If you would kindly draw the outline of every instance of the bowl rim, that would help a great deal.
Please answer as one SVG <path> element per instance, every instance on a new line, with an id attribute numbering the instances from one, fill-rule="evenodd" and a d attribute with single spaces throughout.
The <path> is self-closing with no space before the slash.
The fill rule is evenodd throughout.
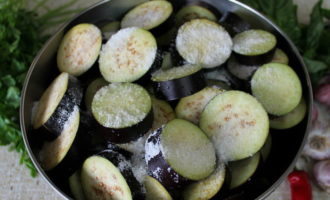
<path id="1" fill-rule="evenodd" d="M 277 32 L 281 35 L 288 44 L 293 52 L 297 57 L 305 77 L 308 93 L 305 97 L 308 103 L 309 102 L 308 106 L 309 108 L 307 114 L 307 122 L 306 129 L 304 133 L 304 137 L 299 147 L 296 155 L 282 175 L 265 191 L 256 198 L 258 199 L 264 199 L 268 197 L 285 179 L 294 168 L 297 160 L 301 154 L 304 147 L 307 141 L 308 135 L 311 129 L 311 125 L 313 98 L 312 84 L 310 78 L 306 65 L 299 51 L 287 34 L 282 31 L 274 22 L 269 19 L 264 15 L 255 9 L 237 0 L 227 0 L 231 3 L 238 5 L 267 23 Z M 25 98 L 29 81 L 30 81 L 31 75 L 38 61 L 42 54 L 47 48 L 53 39 L 61 32 L 72 22 L 84 14 L 103 4 L 104 4 L 113 0 L 103 0 L 88 7 L 83 11 L 77 14 L 71 19 L 67 22 L 60 26 L 49 39 L 45 42 L 43 46 L 38 52 L 30 66 L 25 78 L 21 94 L 20 107 L 19 114 L 20 122 L 20 126 L 25 147 L 31 160 L 38 172 L 41 176 L 51 187 L 54 190 L 64 199 L 71 199 L 70 197 L 54 184 L 52 182 L 46 174 L 38 162 L 35 155 L 33 153 L 28 140 L 26 127 L 24 119 Z"/>

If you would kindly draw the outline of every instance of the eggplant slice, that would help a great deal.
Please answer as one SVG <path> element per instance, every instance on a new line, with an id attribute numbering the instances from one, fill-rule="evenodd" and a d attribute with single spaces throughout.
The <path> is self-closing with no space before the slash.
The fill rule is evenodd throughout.
<path id="1" fill-rule="evenodd" d="M 112 84 L 105 86 L 98 90 L 93 99 L 92 104 L 92 113 L 96 120 L 102 127 L 100 127 L 104 132 L 104 136 L 111 141 L 117 143 L 126 143 L 135 140 L 146 133 L 152 127 L 153 118 L 151 98 L 147 91 L 142 87 L 136 84 L 130 83 L 112 83 Z"/>
<path id="2" fill-rule="evenodd" d="M 239 63 L 249 65 L 261 65 L 267 63 L 271 61 L 274 55 L 276 49 L 277 41 L 276 37 L 272 33 L 262 30 L 256 29 L 252 29 L 240 33 L 236 35 L 233 39 L 233 44 L 234 42 L 233 49 L 234 55 Z"/>
<path id="3" fill-rule="evenodd" d="M 226 91 L 219 94 L 209 102 L 202 113 L 199 124 L 201 128 L 208 136 L 212 141 L 217 151 L 217 155 L 221 162 L 225 162 L 238 160 L 246 158 L 254 154 L 260 150 L 264 144 L 267 138 L 269 130 L 269 122 L 267 113 L 260 103 L 252 96 L 246 93 L 239 91 Z"/>
<path id="4" fill-rule="evenodd" d="M 122 28 L 133 27 L 139 27 L 148 30 L 152 29 L 162 24 L 169 18 L 173 11 L 173 8 L 171 3 L 167 1 L 159 0 L 152 0 L 154 1 L 149 1 L 141 4 L 137 6 L 128 12 L 123 18 L 121 22 L 121 26 Z"/>
<path id="5" fill-rule="evenodd" d="M 130 189 L 125 179 L 115 165 L 114 165 L 108 160 L 100 156 L 91 156 L 85 161 L 82 167 L 81 174 L 82 185 L 85 192 L 86 198 L 89 200 L 100 200 L 104 199 L 121 200 L 132 200 L 132 197 Z"/>
<path id="6" fill-rule="evenodd" d="M 79 82 L 76 78 L 72 76 L 67 73 L 63 72 L 57 77 L 45 91 L 42 96 L 39 102 L 33 122 L 33 127 L 36 129 L 46 129 L 46 131 L 42 131 L 47 135 L 42 136 L 47 140 L 53 140 L 57 138 L 64 131 L 64 127 L 75 107 L 80 105 L 82 98 L 83 94 L 83 90 Z"/>
<path id="7" fill-rule="evenodd" d="M 156 41 L 153 35 L 149 32 L 143 29 L 135 27 L 128 28 L 122 29 L 112 36 L 108 41 L 102 48 L 99 59 L 99 68 L 102 75 L 106 81 L 111 82 L 132 82 L 137 80 L 143 76 L 151 67 L 154 62 L 156 55 L 157 50 L 157 46 Z"/>
<path id="8" fill-rule="evenodd" d="M 225 63 L 231 54 L 232 50 L 233 43 L 231 38 L 228 32 L 220 25 L 215 22 L 205 19 L 194 19 L 182 25 L 179 29 L 176 39 L 176 47 L 180 55 L 188 62 L 194 64 L 200 65 L 204 68 L 211 68 L 219 66 L 224 63 Z"/>
<path id="9" fill-rule="evenodd" d="M 161 69 L 152 74 L 152 79 L 154 88 L 156 96 L 160 98 L 160 99 L 164 99 L 168 101 L 171 101 L 179 99 L 183 97 L 191 95 L 203 89 L 206 85 L 205 79 L 200 66 L 196 65 L 190 65 L 188 64 L 183 66 L 171 68 L 166 70 Z"/>
<path id="10" fill-rule="evenodd" d="M 91 68 L 97 59 L 100 52 L 101 47 L 102 43 L 102 37 L 101 32 L 95 25 L 91 24 L 78 24 L 72 28 L 67 32 L 62 40 L 58 50 L 57 57 L 57 61 L 58 67 L 61 72 L 66 72 L 72 75 L 76 76 L 80 76 Z"/>
<path id="11" fill-rule="evenodd" d="M 264 107 L 268 113 L 277 116 L 285 115 L 292 111 L 299 103 L 302 97 L 302 88 L 300 80 L 298 76 L 292 68 L 286 65 L 278 63 L 270 63 L 262 66 L 256 71 L 252 78 L 251 83 L 251 87 L 252 93 Z"/>

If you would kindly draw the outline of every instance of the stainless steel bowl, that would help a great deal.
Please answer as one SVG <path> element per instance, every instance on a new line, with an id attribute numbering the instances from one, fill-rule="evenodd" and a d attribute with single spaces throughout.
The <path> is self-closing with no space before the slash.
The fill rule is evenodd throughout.
<path id="1" fill-rule="evenodd" d="M 248 183 L 236 190 L 230 192 L 224 199 L 264 199 L 286 178 L 289 172 L 293 169 L 295 161 L 299 155 L 306 140 L 306 136 L 310 126 L 311 116 L 312 94 L 311 85 L 307 70 L 297 49 L 287 36 L 273 23 L 257 11 L 235 0 L 202 0 L 216 7 L 222 13 L 229 11 L 234 12 L 249 22 L 253 28 L 261 28 L 273 32 L 277 37 L 281 48 L 285 50 L 289 57 L 291 67 L 296 71 L 299 76 L 303 86 L 303 94 L 306 100 L 308 107 L 308 115 L 300 125 L 286 131 L 276 132 L 272 133 L 273 146 L 268 161 L 264 163 L 255 176 Z M 113 0 L 101 2 L 95 5 L 79 15 L 69 23 L 65 25 L 52 36 L 37 55 L 30 68 L 27 75 L 22 93 L 20 113 L 20 122 L 26 147 L 33 162 L 40 174 L 60 195 L 66 199 L 70 199 L 67 193 L 63 192 L 60 185 L 55 185 L 49 177 L 41 167 L 37 159 L 37 155 L 38 147 L 31 123 L 32 106 L 35 101 L 38 101 L 42 93 L 59 72 L 58 72 L 55 59 L 58 46 L 65 32 L 73 26 L 82 22 L 93 23 L 97 23 L 104 20 L 113 19 L 120 19 L 126 11 L 136 5 L 146 1 L 147 0 Z M 182 0 L 176 0 L 175 3 L 182 3 Z M 187 0 L 193 2 L 197 0 Z"/>

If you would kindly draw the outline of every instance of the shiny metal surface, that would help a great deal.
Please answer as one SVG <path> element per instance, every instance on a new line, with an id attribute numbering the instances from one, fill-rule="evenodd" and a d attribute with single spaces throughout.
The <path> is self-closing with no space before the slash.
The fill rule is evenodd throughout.
<path id="1" fill-rule="evenodd" d="M 203 0 L 223 12 L 232 11 L 245 19 L 255 28 L 259 28 L 268 30 L 274 33 L 277 37 L 279 41 L 279 46 L 286 51 L 290 59 L 290 65 L 298 74 L 303 84 L 303 90 L 306 101 L 309 108 L 309 114 L 300 125 L 287 131 L 277 132 L 272 132 L 273 140 L 273 147 L 269 159 L 251 180 L 250 182 L 237 190 L 228 193 L 223 199 L 263 199 L 271 193 L 287 175 L 291 171 L 298 156 L 306 140 L 306 136 L 310 126 L 311 117 L 312 97 L 311 85 L 307 70 L 299 53 L 287 36 L 273 23 L 258 12 L 247 6 L 235 0 Z M 55 59 L 57 48 L 65 32 L 71 27 L 81 22 L 94 23 L 111 19 L 118 19 L 128 10 L 134 6 L 147 0 L 113 0 L 101 2 L 95 5 L 79 15 L 69 23 L 60 28 L 44 46 L 37 55 L 28 72 L 22 93 L 20 113 L 20 122 L 25 144 L 32 160 L 40 174 L 44 177 L 61 196 L 67 199 L 71 198 L 51 181 L 47 175 L 42 169 L 37 160 L 38 142 L 36 142 L 36 134 L 32 128 L 31 121 L 32 109 L 34 102 L 38 101 L 42 93 L 59 72 L 58 72 Z M 197 0 L 187 0 L 194 3 Z M 183 2 L 182 1 L 172 1 L 182 3 Z"/>

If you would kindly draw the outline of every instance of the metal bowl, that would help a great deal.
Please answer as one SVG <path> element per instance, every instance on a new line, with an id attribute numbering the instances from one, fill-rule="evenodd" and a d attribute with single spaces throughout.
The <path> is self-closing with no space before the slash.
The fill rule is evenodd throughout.
<path id="1" fill-rule="evenodd" d="M 273 144 L 270 155 L 268 159 L 251 179 L 250 181 L 237 189 L 227 193 L 223 199 L 265 199 L 287 176 L 289 172 L 293 169 L 295 161 L 299 155 L 306 140 L 306 136 L 310 126 L 311 116 L 312 94 L 310 81 L 307 70 L 297 49 L 287 36 L 273 23 L 257 11 L 241 3 L 234 0 L 225 1 L 215 0 L 202 0 L 216 8 L 222 13 L 229 12 L 233 12 L 242 17 L 250 23 L 253 28 L 261 28 L 272 32 L 277 36 L 279 47 L 283 49 L 287 53 L 290 60 L 290 65 L 297 73 L 302 83 L 303 89 L 303 94 L 306 100 L 308 108 L 308 114 L 302 123 L 291 129 L 279 132 L 271 131 Z M 64 26 L 51 37 L 38 54 L 34 60 L 27 74 L 22 94 L 20 113 L 20 119 L 21 127 L 25 144 L 31 158 L 38 171 L 45 179 L 60 195 L 66 199 L 71 198 L 61 184 L 56 186 L 44 170 L 41 167 L 37 159 L 38 146 L 31 123 L 32 106 L 34 102 L 39 100 L 43 92 L 50 83 L 59 73 L 56 66 L 56 54 L 58 46 L 65 32 L 73 26 L 82 22 L 93 23 L 111 19 L 120 19 L 126 11 L 136 5 L 146 1 L 147 0 L 113 0 L 101 2 L 95 5 L 79 15 L 69 23 Z M 182 0 L 176 0 L 175 3 L 182 3 Z M 196 0 L 189 0 L 190 3 Z"/>

